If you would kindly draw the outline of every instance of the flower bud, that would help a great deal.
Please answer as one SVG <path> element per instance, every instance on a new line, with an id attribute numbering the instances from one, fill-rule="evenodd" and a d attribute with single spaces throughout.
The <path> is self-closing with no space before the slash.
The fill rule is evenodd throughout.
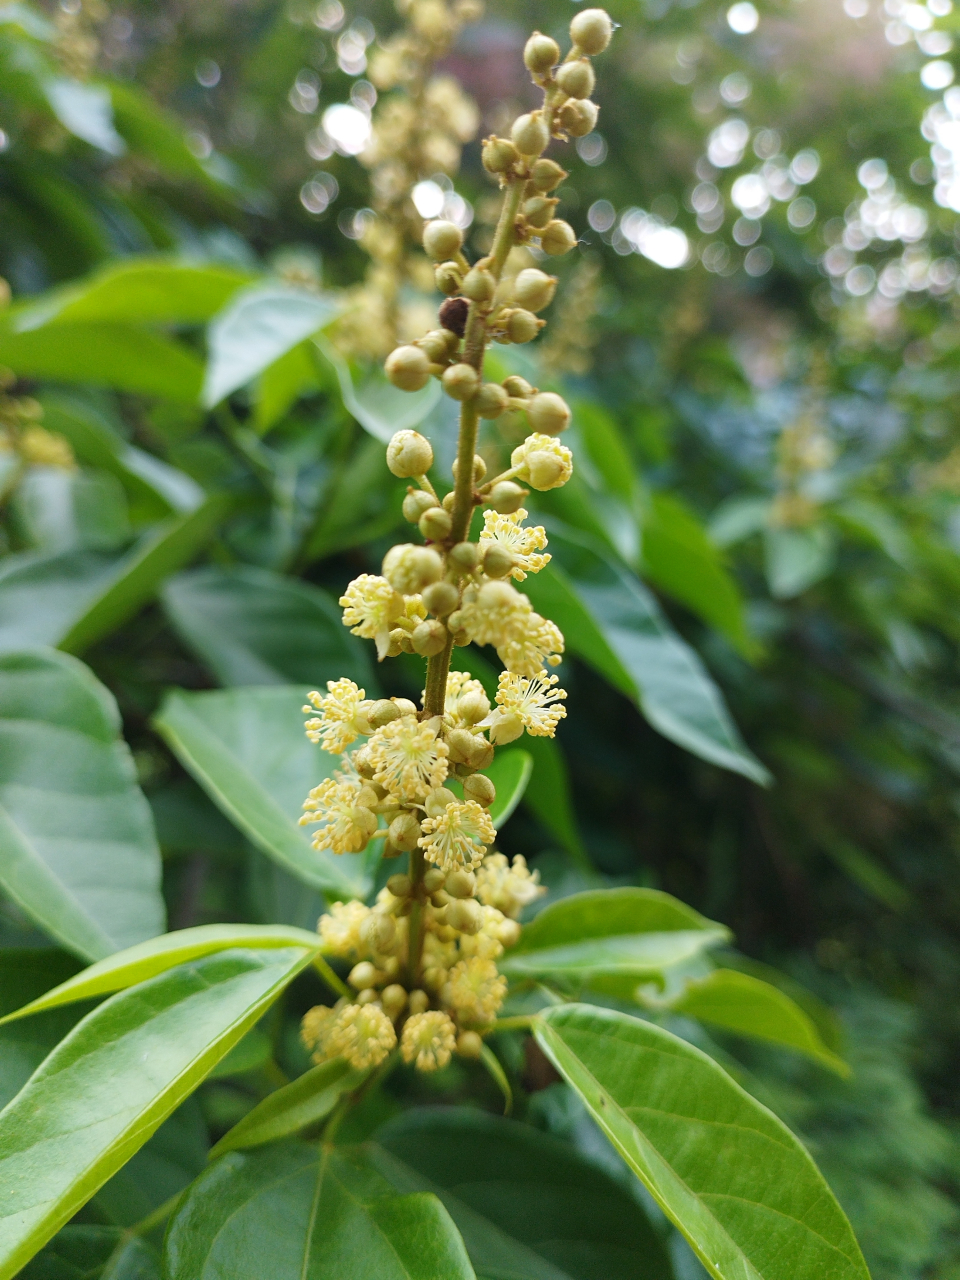
<path id="1" fill-rule="evenodd" d="M 528 417 L 533 430 L 546 435 L 558 435 L 570 425 L 571 411 L 563 398 L 554 392 L 542 392 L 533 397 L 527 407 Z"/>
<path id="2" fill-rule="evenodd" d="M 493 297 L 496 290 L 496 281 L 490 272 L 474 266 L 467 274 L 463 281 L 461 290 L 465 297 L 480 303 L 489 302 Z"/>
<path id="3" fill-rule="evenodd" d="M 477 396 L 477 411 L 480 417 L 486 419 L 496 419 L 507 409 L 509 397 L 503 387 L 497 383 L 489 382 L 482 385 Z"/>
<path id="4" fill-rule="evenodd" d="M 389 644 L 386 656 L 395 657 L 402 653 L 412 653 L 412 646 L 410 641 L 408 632 L 403 629 L 398 627 L 393 629 L 389 632 Z"/>
<path id="5" fill-rule="evenodd" d="M 416 848 L 421 832 L 420 824 L 415 815 L 408 810 L 394 818 L 389 827 L 389 839 L 398 848 L 406 852 L 410 852 Z"/>
<path id="6" fill-rule="evenodd" d="M 498 746 L 505 745 L 516 740 L 522 735 L 524 726 L 518 713 L 511 711 L 501 713 L 495 718 L 489 730 L 491 742 Z"/>
<path id="7" fill-rule="evenodd" d="M 474 454 L 472 473 L 473 484 L 477 484 L 485 478 L 486 470 L 486 465 L 482 457 Z M 454 480 L 457 480 L 459 475 L 459 459 L 455 458 L 451 468 Z"/>
<path id="8" fill-rule="evenodd" d="M 488 172 L 499 174 L 505 172 L 520 160 L 519 152 L 512 142 L 507 139 L 494 136 L 485 140 L 482 149 L 482 163 Z"/>
<path id="9" fill-rule="evenodd" d="M 525 268 L 518 273 L 513 286 L 513 298 L 518 306 L 535 312 L 547 307 L 555 295 L 557 284 L 557 277 L 550 276 L 536 268 Z"/>
<path id="10" fill-rule="evenodd" d="M 469 1059 L 479 1059 L 483 1052 L 483 1041 L 480 1035 L 474 1031 L 462 1031 L 456 1040 L 456 1051 L 458 1056 Z"/>
<path id="11" fill-rule="evenodd" d="M 460 251 L 463 243 L 463 232 L 453 223 L 442 218 L 426 223 L 423 233 L 423 246 L 428 256 L 436 262 L 442 262 L 451 258 Z"/>
<path id="12" fill-rule="evenodd" d="M 576 246 L 577 242 L 576 234 L 567 222 L 555 218 L 541 233 L 540 238 L 542 250 L 552 256 L 559 256 L 568 252 Z"/>
<path id="13" fill-rule="evenodd" d="M 431 657 L 442 652 L 446 645 L 448 634 L 446 627 L 439 620 L 431 619 L 420 623 L 413 631 L 411 635 L 411 641 L 414 651 L 423 657 Z"/>
<path id="14" fill-rule="evenodd" d="M 528 399 L 535 393 L 535 389 L 523 378 L 518 375 L 512 375 L 505 379 L 503 385 L 509 396 L 520 399 Z"/>
<path id="15" fill-rule="evenodd" d="M 455 728 L 446 733 L 445 740 L 449 749 L 449 758 L 452 763 L 466 765 L 473 769 L 481 769 L 487 767 L 493 758 L 493 749 L 487 740 L 462 728 Z"/>
<path id="16" fill-rule="evenodd" d="M 581 11 L 572 20 L 569 28 L 571 40 L 586 55 L 593 56 L 603 52 L 609 44 L 613 29 L 613 24 L 608 14 L 602 9 L 595 8 Z"/>
<path id="17" fill-rule="evenodd" d="M 474 571 L 478 562 L 479 552 L 477 543 L 464 541 L 455 545 L 448 553 L 448 558 L 454 567 L 463 572 L 470 573 Z"/>
<path id="18" fill-rule="evenodd" d="M 505 326 L 505 333 L 511 343 L 520 344 L 530 342 L 538 335 L 545 322 L 539 320 L 531 311 L 523 309 L 516 309 L 510 314 Z"/>
<path id="19" fill-rule="evenodd" d="M 424 887 L 427 893 L 432 894 L 436 893 L 443 889 L 445 885 L 445 874 L 439 867 L 428 867 L 424 874 L 423 881 Z"/>
<path id="20" fill-rule="evenodd" d="M 476 395 L 480 381 L 479 374 L 471 365 L 461 362 L 451 366 L 444 371 L 441 380 L 444 391 L 453 399 L 459 401 L 467 401 Z"/>
<path id="21" fill-rule="evenodd" d="M 433 363 L 437 363 L 446 359 L 451 355 L 456 346 L 455 335 L 448 329 L 441 328 L 429 332 L 415 343 L 424 352 Z"/>
<path id="22" fill-rule="evenodd" d="M 375 775 L 376 769 L 370 758 L 366 748 L 364 747 L 354 753 L 352 758 L 354 766 L 361 777 L 368 779 L 372 779 Z"/>
<path id="23" fill-rule="evenodd" d="M 527 455 L 526 464 L 531 486 L 538 491 L 546 491 L 564 485 L 569 477 L 568 468 L 562 459 L 555 454 L 543 451 L 534 451 Z"/>
<path id="24" fill-rule="evenodd" d="M 384 698 L 375 701 L 366 713 L 366 719 L 372 731 L 374 731 L 399 718 L 402 712 L 392 700 Z"/>
<path id="25" fill-rule="evenodd" d="M 445 878 L 444 887 L 450 898 L 459 899 L 468 899 L 474 897 L 476 892 L 476 877 L 474 873 L 463 868 L 459 868 L 448 873 Z"/>
<path id="26" fill-rule="evenodd" d="M 466 693 L 458 700 L 456 705 L 458 718 L 467 725 L 477 725 L 490 713 L 490 702 L 485 692 L 479 690 Z"/>
<path id="27" fill-rule="evenodd" d="M 439 580 L 443 571 L 443 563 L 439 554 L 430 548 L 409 544 L 398 544 L 389 550 L 383 561 L 382 569 L 383 575 L 394 589 L 404 595 L 417 594 L 426 586 Z"/>
<path id="28" fill-rule="evenodd" d="M 499 579 L 508 577 L 516 566 L 516 558 L 507 548 L 497 542 L 492 542 L 487 545 L 482 562 L 483 572 L 490 578 Z"/>
<path id="29" fill-rule="evenodd" d="M 555 209 L 559 202 L 556 198 L 548 198 L 544 196 L 538 196 L 527 200 L 521 209 L 528 224 L 535 229 L 542 229 L 550 222 L 553 217 Z"/>
<path id="30" fill-rule="evenodd" d="M 373 911 L 366 917 L 360 927 L 360 937 L 374 952 L 383 952 L 389 949 L 396 940 L 396 924 L 393 917 L 381 911 Z"/>
<path id="31" fill-rule="evenodd" d="M 415 703 L 408 699 L 400 697 L 395 697 L 391 699 L 399 709 L 403 715 L 414 715 L 418 714 L 418 709 Z"/>
<path id="32" fill-rule="evenodd" d="M 360 990 L 371 987 L 375 984 L 378 975 L 375 966 L 368 961 L 362 961 L 353 968 L 348 976 L 348 981 L 355 989 Z"/>
<path id="33" fill-rule="evenodd" d="M 551 159 L 540 158 L 533 164 L 531 171 L 531 176 L 534 187 L 541 192 L 548 192 L 556 188 L 569 174 L 561 166 Z"/>
<path id="34" fill-rule="evenodd" d="M 514 124 L 511 133 L 512 141 L 523 156 L 539 156 L 549 143 L 549 134 L 547 126 L 539 112 L 534 112 L 520 116 Z"/>
<path id="35" fill-rule="evenodd" d="M 442 326 L 454 334 L 456 338 L 463 338 L 469 313 L 469 303 L 466 298 L 456 297 L 448 297 L 441 305 L 439 309 L 439 318 Z"/>
<path id="36" fill-rule="evenodd" d="M 394 897 L 403 898 L 409 896 L 412 886 L 412 882 L 409 876 L 404 874 L 397 874 L 390 877 L 387 881 L 386 886 L 388 890 Z"/>
<path id="37" fill-rule="evenodd" d="M 434 542 L 443 540 L 449 535 L 452 524 L 452 517 L 442 507 L 434 506 L 423 514 L 418 522 L 419 529 L 424 538 Z"/>
<path id="38" fill-rule="evenodd" d="M 532 34 L 526 43 L 523 54 L 524 62 L 529 71 L 537 75 L 545 75 L 557 64 L 560 58 L 560 48 L 553 39 L 537 31 Z"/>
<path id="39" fill-rule="evenodd" d="M 483 919 L 481 906 L 474 899 L 456 899 L 448 905 L 446 921 L 453 928 L 459 932 L 471 935 L 477 934 L 482 927 Z"/>
<path id="40" fill-rule="evenodd" d="M 398 1017 L 405 1007 L 407 1000 L 406 990 L 400 984 L 390 984 L 381 992 L 380 1001 L 385 1013 L 393 1020 Z"/>
<path id="41" fill-rule="evenodd" d="M 436 267 L 434 275 L 436 286 L 439 292 L 449 296 L 459 293 L 463 278 L 463 273 L 458 265 L 454 262 L 444 262 Z"/>
<path id="42" fill-rule="evenodd" d="M 443 497 L 442 504 L 443 509 L 449 513 L 452 513 L 456 504 L 456 493 L 452 490 Z"/>
<path id="43" fill-rule="evenodd" d="M 441 618 L 446 617 L 456 608 L 459 602 L 459 592 L 453 584 L 445 581 L 440 581 L 425 588 L 422 594 L 423 602 L 428 611 Z"/>
<path id="44" fill-rule="evenodd" d="M 585 57 L 583 59 L 567 62 L 557 70 L 555 78 L 558 85 L 571 99 L 588 99 L 595 88 L 596 79 L 591 63 Z"/>
<path id="45" fill-rule="evenodd" d="M 464 794 L 467 799 L 473 800 L 485 807 L 490 807 L 496 799 L 496 788 L 490 778 L 483 774 L 477 773 L 463 780 L 463 786 Z"/>
<path id="46" fill-rule="evenodd" d="M 366 782 L 361 788 L 357 796 L 357 804 L 361 807 L 372 809 L 376 807 L 380 802 L 382 798 L 377 789 L 372 785 Z"/>
<path id="47" fill-rule="evenodd" d="M 414 430 L 401 430 L 394 434 L 388 445 L 386 454 L 388 467 L 392 474 L 399 478 L 407 478 L 424 475 L 433 465 L 434 457 L 432 447 L 426 438 Z"/>
<path id="48" fill-rule="evenodd" d="M 494 485 L 488 497 L 488 503 L 496 511 L 501 514 L 513 514 L 521 507 L 528 491 L 511 481 L 502 481 Z"/>
<path id="49" fill-rule="evenodd" d="M 599 109 L 596 103 L 589 99 L 569 99 L 561 108 L 559 114 L 559 123 L 562 128 L 573 137 L 582 137 L 587 135 L 595 128 L 598 117 Z"/>
<path id="50" fill-rule="evenodd" d="M 411 523 L 417 523 L 424 512 L 439 505 L 433 495 L 423 490 L 412 490 L 404 497 L 402 509 L 404 518 Z"/>
<path id="51" fill-rule="evenodd" d="M 426 1012 L 429 1008 L 430 1001 L 428 995 L 424 990 L 416 989 L 409 993 L 407 1000 L 407 1005 L 410 1016 Z"/>
<path id="52" fill-rule="evenodd" d="M 385 371 L 392 384 L 406 391 L 416 391 L 422 389 L 430 379 L 430 361 L 425 353 L 415 346 L 406 345 L 397 348 L 388 356 L 385 365 Z"/>
<path id="53" fill-rule="evenodd" d="M 508 949 L 516 945 L 519 941 L 522 931 L 520 923 L 511 919 L 505 919 L 500 925 L 498 932 L 499 939 L 504 947 Z"/>
<path id="54" fill-rule="evenodd" d="M 434 788 L 427 796 L 424 806 L 427 816 L 437 818 L 449 804 L 456 801 L 456 796 L 448 789 L 444 787 Z"/>

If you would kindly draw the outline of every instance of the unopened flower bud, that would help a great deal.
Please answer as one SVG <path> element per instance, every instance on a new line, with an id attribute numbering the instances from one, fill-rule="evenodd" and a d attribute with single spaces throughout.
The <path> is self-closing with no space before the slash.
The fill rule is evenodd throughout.
<path id="1" fill-rule="evenodd" d="M 609 44 L 613 29 L 613 24 L 608 14 L 603 9 L 595 8 L 581 11 L 572 20 L 570 26 L 570 37 L 574 44 L 586 55 L 593 56 L 603 52 Z"/>
<path id="2" fill-rule="evenodd" d="M 428 440 L 415 430 L 402 430 L 395 433 L 388 445 L 386 454 L 388 467 L 392 474 L 400 479 L 423 475 L 432 467 L 434 459 L 433 450 Z"/>
<path id="3" fill-rule="evenodd" d="M 423 490 L 412 490 L 404 497 L 402 509 L 404 518 L 411 523 L 418 523 L 421 516 L 427 511 L 438 507 L 437 498 Z"/>
<path id="4" fill-rule="evenodd" d="M 389 827 L 389 838 L 396 847 L 406 852 L 410 852 L 416 848 L 421 832 L 420 824 L 415 815 L 408 810 L 394 818 Z"/>
<path id="5" fill-rule="evenodd" d="M 556 198 L 549 198 L 545 196 L 536 196 L 526 201 L 521 209 L 528 224 L 535 229 L 542 229 L 550 222 L 553 217 L 555 209 L 559 202 Z"/>
<path id="6" fill-rule="evenodd" d="M 510 140 L 494 136 L 485 140 L 482 149 L 482 163 L 488 172 L 499 174 L 505 172 L 520 160 L 519 151 Z"/>
<path id="7" fill-rule="evenodd" d="M 559 122 L 561 127 L 573 137 L 583 137 L 592 132 L 596 125 L 599 111 L 597 104 L 591 100 L 586 99 L 569 99 L 561 108 L 559 114 Z"/>
<path id="8" fill-rule="evenodd" d="M 408 699 L 399 697 L 396 697 L 391 699 L 399 709 L 402 715 L 415 715 L 419 712 L 415 703 Z"/>
<path id="9" fill-rule="evenodd" d="M 549 141 L 549 134 L 547 126 L 539 112 L 535 112 L 521 115 L 513 125 L 511 135 L 512 141 L 523 156 L 539 156 L 546 147 Z"/>
<path id="10" fill-rule="evenodd" d="M 541 192 L 548 192 L 556 188 L 569 174 L 561 166 L 551 159 L 540 158 L 536 161 L 531 169 L 531 176 L 534 187 Z"/>
<path id="11" fill-rule="evenodd" d="M 457 716 L 464 723 L 468 725 L 476 725 L 490 713 L 490 703 L 485 692 L 481 691 L 468 692 L 457 701 Z"/>
<path id="12" fill-rule="evenodd" d="M 409 544 L 398 544 L 389 550 L 383 561 L 383 575 L 394 589 L 404 595 L 418 594 L 426 585 L 439 580 L 443 571 L 443 562 L 438 553 L 430 548 Z"/>
<path id="13" fill-rule="evenodd" d="M 377 971 L 374 965 L 368 961 L 362 961 L 353 968 L 348 976 L 348 981 L 355 989 L 360 990 L 373 986 L 377 979 Z"/>
<path id="14" fill-rule="evenodd" d="M 531 311 L 523 309 L 514 309 L 508 318 L 505 327 L 505 333 L 511 343 L 522 344 L 532 341 L 539 333 L 544 324 Z"/>
<path id="15" fill-rule="evenodd" d="M 480 1035 L 474 1031 L 464 1031 L 458 1036 L 456 1044 L 456 1052 L 461 1057 L 469 1059 L 479 1059 L 483 1052 L 483 1041 Z"/>
<path id="16" fill-rule="evenodd" d="M 447 873 L 445 880 L 445 889 L 451 898 L 462 900 L 474 897 L 476 892 L 476 877 L 474 872 L 460 868 Z"/>
<path id="17" fill-rule="evenodd" d="M 450 562 L 458 569 L 466 573 L 471 573 L 477 566 L 479 555 L 478 545 L 473 542 L 465 541 L 457 544 L 449 551 L 448 556 Z"/>
<path id="18" fill-rule="evenodd" d="M 498 932 L 499 939 L 504 947 L 508 949 L 516 945 L 520 938 L 522 930 L 519 922 L 511 919 L 508 919 L 501 922 Z"/>
<path id="19" fill-rule="evenodd" d="M 372 810 L 379 804 L 382 797 L 378 792 L 373 785 L 368 783 L 362 786 L 357 796 L 357 803 L 360 807 L 364 807 Z"/>
<path id="20" fill-rule="evenodd" d="M 375 988 L 371 987 L 360 991 L 356 998 L 357 1005 L 365 1005 L 372 1004 L 377 1000 L 378 994 Z"/>
<path id="21" fill-rule="evenodd" d="M 547 435 L 558 435 L 570 425 L 571 412 L 565 400 L 554 392 L 540 392 L 528 403 L 527 410 L 530 423 L 534 431 Z"/>
<path id="22" fill-rule="evenodd" d="M 423 233 L 423 246 L 427 254 L 436 262 L 442 262 L 451 258 L 460 251 L 463 243 L 463 234 L 460 228 L 453 223 L 442 218 L 426 223 Z"/>
<path id="23" fill-rule="evenodd" d="M 479 374 L 471 365 L 462 362 L 453 365 L 444 371 L 441 381 L 445 392 L 453 399 L 459 401 L 466 401 L 472 398 L 478 390 L 480 381 Z"/>
<path id="24" fill-rule="evenodd" d="M 402 714 L 396 703 L 389 699 L 380 699 L 373 703 L 366 715 L 366 719 L 370 727 L 374 731 L 399 718 Z"/>
<path id="25" fill-rule="evenodd" d="M 423 602 L 428 611 L 441 618 L 446 617 L 456 608 L 459 601 L 459 594 L 457 589 L 452 583 L 441 581 L 426 587 L 422 594 Z"/>
<path id="26" fill-rule="evenodd" d="M 445 737 L 450 753 L 449 758 L 452 763 L 465 765 L 472 769 L 480 770 L 489 766 L 493 759 L 494 753 L 493 748 L 486 739 L 465 729 L 452 729 Z"/>
<path id="27" fill-rule="evenodd" d="M 370 757 L 366 747 L 354 752 L 352 759 L 354 766 L 361 777 L 368 779 L 373 779 L 376 771 L 376 767 Z"/>
<path id="28" fill-rule="evenodd" d="M 525 268 L 518 273 L 513 286 L 513 296 L 517 306 L 537 312 L 545 308 L 552 301 L 556 291 L 557 279 L 536 268 Z"/>
<path id="29" fill-rule="evenodd" d="M 483 920 L 481 905 L 469 897 L 468 899 L 456 899 L 450 903 L 447 909 L 447 923 L 458 932 L 470 935 L 476 935 L 482 926 Z"/>
<path id="30" fill-rule="evenodd" d="M 434 364 L 449 358 L 456 346 L 455 336 L 447 329 L 441 328 L 429 332 L 422 338 L 417 340 L 416 344 L 428 357 Z"/>
<path id="31" fill-rule="evenodd" d="M 427 893 L 431 894 L 435 893 L 444 888 L 445 882 L 445 874 L 439 867 L 428 867 L 423 878 L 424 887 Z"/>
<path id="32" fill-rule="evenodd" d="M 457 798 L 450 790 L 444 787 L 434 788 L 427 796 L 424 806 L 427 816 L 434 818 L 438 817 L 449 804 L 455 802 Z"/>
<path id="33" fill-rule="evenodd" d="M 493 722 L 489 730 L 490 740 L 495 746 L 505 745 L 516 740 L 522 735 L 524 727 L 519 714 L 513 711 L 499 713 L 493 718 Z"/>
<path id="34" fill-rule="evenodd" d="M 430 1001 L 428 995 L 424 990 L 416 989 L 409 993 L 407 1000 L 408 1010 L 411 1016 L 426 1012 L 429 1008 Z"/>
<path id="35" fill-rule="evenodd" d="M 449 491 L 444 497 L 442 501 L 442 506 L 445 511 L 452 514 L 453 511 L 456 504 L 456 495 L 454 491 Z"/>
<path id="36" fill-rule="evenodd" d="M 524 62 L 529 71 L 537 75 L 543 75 L 547 73 L 556 65 L 560 58 L 560 49 L 557 43 L 549 37 L 537 31 L 532 34 L 526 43 L 523 54 Z"/>
<path id="37" fill-rule="evenodd" d="M 412 647 L 409 638 L 409 633 L 402 628 L 394 628 L 389 633 L 389 644 L 387 652 L 387 657 L 395 657 L 402 653 L 412 653 Z"/>
<path id="38" fill-rule="evenodd" d="M 448 634 L 446 627 L 439 620 L 431 619 L 420 623 L 413 631 L 411 635 L 411 641 L 414 651 L 423 657 L 431 657 L 442 652 L 446 645 Z"/>
<path id="39" fill-rule="evenodd" d="M 489 302 L 493 297 L 496 290 L 496 280 L 490 272 L 481 268 L 475 267 L 468 272 L 463 281 L 461 290 L 464 296 L 479 303 Z"/>
<path id="40" fill-rule="evenodd" d="M 509 396 L 520 399 L 529 399 L 536 391 L 527 380 L 518 375 L 511 375 L 505 379 L 503 385 Z"/>
<path id="41" fill-rule="evenodd" d="M 494 510 L 501 514 L 513 514 L 521 507 L 528 491 L 511 481 L 502 481 L 495 484 L 488 495 L 488 503 Z"/>
<path id="42" fill-rule="evenodd" d="M 469 303 L 467 299 L 459 297 L 448 297 L 441 305 L 439 309 L 439 318 L 442 326 L 454 334 L 456 338 L 463 338 L 469 313 Z"/>
<path id="43" fill-rule="evenodd" d="M 497 383 L 489 382 L 482 385 L 477 396 L 477 412 L 481 418 L 493 420 L 497 418 L 507 409 L 509 397 L 503 387 Z"/>
<path id="44" fill-rule="evenodd" d="M 364 920 L 360 927 L 360 938 L 375 952 L 384 952 L 392 946 L 396 938 L 396 924 L 393 917 L 381 911 L 373 911 Z"/>
<path id="45" fill-rule="evenodd" d="M 410 895 L 412 886 L 412 882 L 409 876 L 404 874 L 397 874 L 390 877 L 387 881 L 386 887 L 391 894 L 397 898 L 404 898 Z"/>
<path id="46" fill-rule="evenodd" d="M 482 457 L 474 454 L 472 473 L 473 484 L 477 484 L 485 478 L 486 470 L 486 465 Z M 459 459 L 454 459 L 451 469 L 454 480 L 457 480 L 459 475 Z"/>
<path id="47" fill-rule="evenodd" d="M 392 1020 L 397 1018 L 403 1010 L 407 1002 L 407 994 L 404 988 L 398 984 L 391 984 L 382 991 L 380 998 L 382 1008 Z"/>
<path id="48" fill-rule="evenodd" d="M 584 57 L 583 59 L 567 62 L 557 70 L 555 78 L 558 85 L 571 99 L 584 99 L 589 98 L 595 87 L 596 79 L 591 63 Z"/>
<path id="49" fill-rule="evenodd" d="M 541 233 L 540 238 L 542 250 L 552 256 L 559 256 L 568 252 L 576 246 L 577 242 L 576 234 L 567 222 L 555 218 Z"/>
<path id="50" fill-rule="evenodd" d="M 463 280 L 463 273 L 458 265 L 454 262 L 443 262 L 435 268 L 434 277 L 436 286 L 439 292 L 449 296 L 459 293 Z"/>
<path id="51" fill-rule="evenodd" d="M 463 780 L 463 788 L 465 797 L 475 801 L 485 807 L 490 807 L 496 799 L 496 789 L 494 783 L 485 774 L 477 773 Z"/>
<path id="52" fill-rule="evenodd" d="M 425 539 L 435 542 L 441 541 L 449 535 L 452 523 L 452 518 L 448 512 L 444 511 L 442 507 L 434 506 L 423 514 L 418 522 L 418 526 Z"/>
<path id="53" fill-rule="evenodd" d="M 546 491 L 564 484 L 569 476 L 569 469 L 562 459 L 555 454 L 543 451 L 534 451 L 527 455 L 527 469 L 532 487 L 539 491 Z"/>
<path id="54" fill-rule="evenodd" d="M 498 579 L 507 577 L 516 566 L 516 559 L 512 552 L 498 542 L 489 543 L 484 553 L 482 563 L 483 571 L 489 578 Z"/>
<path id="55" fill-rule="evenodd" d="M 405 391 L 416 391 L 422 389 L 430 379 L 430 361 L 425 353 L 416 346 L 406 345 L 397 348 L 388 356 L 385 365 L 385 371 L 392 384 Z"/>

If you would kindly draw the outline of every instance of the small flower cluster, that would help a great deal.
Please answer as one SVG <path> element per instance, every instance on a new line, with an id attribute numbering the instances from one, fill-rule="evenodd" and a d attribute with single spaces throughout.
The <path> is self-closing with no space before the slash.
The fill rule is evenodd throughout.
<path id="1" fill-rule="evenodd" d="M 58 433 L 51 432 L 42 426 L 43 410 L 39 402 L 31 397 L 19 397 L 9 394 L 16 381 L 15 375 L 8 369 L 0 368 L 0 454 L 18 454 L 22 466 L 37 466 L 71 470 L 76 466 L 73 451 L 67 439 Z M 6 285 L 0 281 L 0 289 Z"/>
<path id="2" fill-rule="evenodd" d="M 401 1058 L 423 1072 L 445 1067 L 454 1052 L 467 1059 L 481 1056 L 483 1034 L 491 1029 L 506 993 L 506 980 L 497 972 L 496 959 L 519 939 L 518 913 L 543 892 L 536 872 L 530 872 L 521 856 L 511 865 L 503 855 L 495 854 L 484 859 L 477 870 L 430 868 L 418 886 L 407 874 L 393 875 L 371 908 L 359 902 L 337 903 L 320 919 L 318 928 L 326 956 L 352 965 L 347 980 L 356 996 L 309 1010 L 301 1025 L 302 1039 L 318 1063 L 339 1056 L 361 1071 L 379 1065 L 399 1043 Z M 415 927 L 423 960 L 415 986 L 410 979 L 410 940 Z"/>

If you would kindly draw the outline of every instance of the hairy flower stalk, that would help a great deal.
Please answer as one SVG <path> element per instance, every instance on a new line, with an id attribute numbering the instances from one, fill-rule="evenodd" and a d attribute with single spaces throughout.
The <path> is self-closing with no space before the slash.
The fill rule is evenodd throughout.
<path id="1" fill-rule="evenodd" d="M 329 1010 L 318 1006 L 303 1019 L 303 1038 L 318 1061 L 340 1055 L 358 1069 L 374 1068 L 393 1051 L 422 1072 L 442 1068 L 454 1053 L 478 1058 L 507 991 L 495 961 L 520 938 L 519 914 L 543 891 L 521 857 L 510 862 L 491 848 L 497 835 L 489 811 L 497 792 L 486 774 L 497 748 L 523 735 L 554 736 L 567 696 L 547 669 L 561 661 L 564 636 L 515 586 L 550 561 L 544 528 L 528 525 L 523 500 L 532 488 L 543 492 L 565 484 L 573 473 L 573 453 L 557 439 L 572 416 L 562 397 L 510 376 L 501 384 L 483 381 L 484 358 L 489 342 L 529 342 L 544 325 L 537 314 L 551 303 L 558 281 L 537 267 L 504 273 L 512 248 L 538 244 L 547 256 L 566 253 L 577 243 L 572 229 L 554 216 L 553 191 L 567 174 L 544 154 L 552 138 L 580 136 L 596 124 L 591 56 L 606 48 L 613 26 L 604 10 L 578 12 L 571 24 L 572 48 L 563 64 L 557 43 L 537 32 L 528 40 L 523 57 L 544 104 L 515 121 L 510 138 L 487 138 L 482 162 L 499 179 L 504 200 L 490 252 L 470 264 L 459 227 L 444 219 L 427 223 L 422 240 L 446 299 L 439 309 L 439 327 L 392 352 L 385 362 L 387 375 L 398 388 L 416 392 L 435 376 L 461 409 L 453 488 L 442 497 L 429 475 L 435 460 L 430 442 L 413 430 L 398 431 L 387 448 L 392 475 L 410 481 L 402 511 L 424 542 L 403 542 L 387 551 L 380 575 L 361 574 L 340 600 L 345 626 L 376 643 L 379 658 L 414 652 L 428 660 L 421 708 L 404 698 L 373 700 L 346 678 L 308 695 L 307 735 L 327 752 L 342 757 L 342 767 L 309 793 L 302 822 L 315 825 L 314 846 L 335 853 L 360 852 L 371 839 L 382 839 L 384 857 L 409 856 L 408 872 L 393 875 L 373 906 L 337 904 L 318 923 L 326 954 L 351 966 L 347 980 L 355 995 Z M 479 424 L 509 410 L 525 412 L 531 432 L 511 454 L 509 468 L 489 479 L 477 451 Z M 450 667 L 455 645 L 491 645 L 503 664 L 494 703 L 480 682 Z M 469 540 L 476 508 L 486 509 L 479 539 Z"/>

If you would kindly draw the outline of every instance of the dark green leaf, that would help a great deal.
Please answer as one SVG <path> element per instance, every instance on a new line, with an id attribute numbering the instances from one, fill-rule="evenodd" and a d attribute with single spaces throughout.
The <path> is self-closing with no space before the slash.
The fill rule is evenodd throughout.
<path id="1" fill-rule="evenodd" d="M 343 1058 L 337 1058 L 314 1067 L 295 1080 L 271 1094 L 255 1107 L 216 1144 L 211 1155 L 218 1156 L 230 1151 L 247 1149 L 292 1136 L 319 1123 L 331 1112 L 342 1094 L 357 1087 L 370 1073 L 351 1069 Z"/>
<path id="2" fill-rule="evenodd" d="M 129 1161 L 122 1166 L 98 1192 L 94 1201 L 96 1210 L 121 1227 L 135 1226 L 187 1187 L 206 1165 L 209 1148 L 209 1138 L 200 1103 L 195 1096 L 183 1102 Z"/>

